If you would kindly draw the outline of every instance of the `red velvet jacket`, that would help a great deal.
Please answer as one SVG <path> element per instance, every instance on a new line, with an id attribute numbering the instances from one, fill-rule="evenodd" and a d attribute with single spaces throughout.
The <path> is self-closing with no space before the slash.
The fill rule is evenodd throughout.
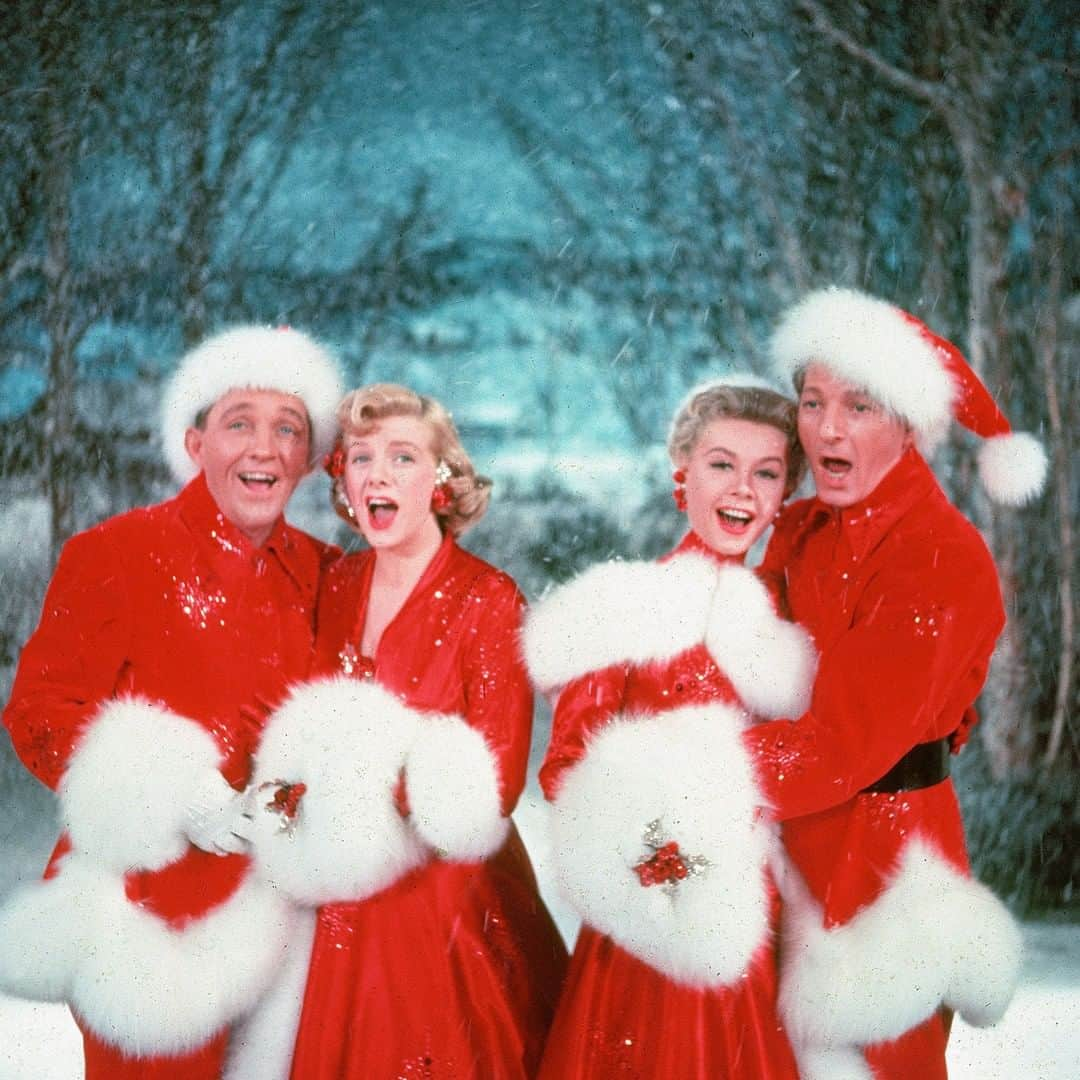
<path id="1" fill-rule="evenodd" d="M 805 1076 L 813 1080 L 868 1077 L 945 1077 L 943 1006 L 977 1025 L 995 1022 L 1007 1007 L 1019 971 L 1020 935 L 1010 915 L 988 889 L 970 879 L 959 808 L 951 779 L 912 791 L 863 793 L 914 747 L 955 733 L 984 682 L 994 645 L 1005 621 L 995 565 L 977 530 L 949 503 L 922 457 L 913 449 L 908 451 L 865 501 L 839 510 L 812 499 L 794 504 L 780 517 L 761 572 L 784 584 L 791 615 L 812 633 L 821 655 L 810 708 L 798 720 L 778 720 L 748 728 L 743 739 L 755 760 L 763 797 L 781 821 L 785 849 L 798 875 L 788 874 L 781 889 L 785 910 L 781 950 L 781 1011 Z"/>
<path id="2" fill-rule="evenodd" d="M 781 516 L 761 567 L 764 577 L 783 577 L 790 615 L 812 633 L 821 655 L 810 711 L 796 721 L 756 725 L 747 735 L 766 795 L 784 826 L 785 847 L 825 907 L 827 924 L 844 922 L 878 893 L 908 835 L 917 832 L 932 839 L 957 867 L 967 867 L 962 828 L 951 781 L 898 797 L 858 793 L 883 775 L 913 746 L 954 733 L 983 684 L 996 640 L 1005 622 L 995 565 L 977 530 L 949 503 L 923 459 L 911 449 L 865 501 L 838 511 L 812 499 L 793 504 Z"/>
<path id="3" fill-rule="evenodd" d="M 179 987 L 141 1034 L 127 1029 L 122 1012 L 133 1014 L 148 996 L 140 978 L 152 979 L 181 939 L 161 935 L 151 914 L 178 932 L 212 912 L 221 918 L 223 958 L 243 912 L 226 910 L 244 886 L 248 858 L 214 856 L 188 845 L 181 826 L 192 779 L 218 767 L 232 785 L 242 791 L 265 716 L 291 684 L 307 675 L 312 661 L 314 608 L 321 566 L 331 549 L 280 521 L 264 546 L 257 550 L 220 512 L 200 474 L 173 499 L 112 518 L 66 543 L 45 598 L 40 624 L 25 646 L 3 720 L 21 761 L 45 784 L 60 791 L 62 816 L 74 844 L 62 839 L 46 880 L 16 901 L 0 934 L 9 972 L 25 966 L 27 979 L 14 988 L 28 996 L 65 996 L 100 1037 L 140 1056 L 183 1051 L 221 1024 L 198 983 L 191 985 L 192 1009 L 185 1020 L 184 996 Z M 22 933 L 19 912 L 48 904 L 57 926 L 42 918 L 38 957 L 34 972 L 7 948 Z M 92 971 L 75 955 L 82 934 L 100 956 L 103 972 Z M 114 880 L 131 903 L 106 918 L 96 906 L 114 903 Z M 71 943 L 70 953 L 46 957 L 51 943 Z"/>

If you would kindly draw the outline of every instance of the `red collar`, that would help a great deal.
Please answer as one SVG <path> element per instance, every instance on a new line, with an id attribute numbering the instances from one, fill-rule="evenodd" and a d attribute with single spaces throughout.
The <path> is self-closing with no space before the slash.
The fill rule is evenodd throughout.
<path id="1" fill-rule="evenodd" d="M 674 550 L 664 557 L 663 562 L 680 554 L 693 553 L 704 555 L 719 565 L 741 565 L 745 557 L 724 555 L 709 547 L 696 533 L 691 530 L 687 533 Z"/>
<path id="2" fill-rule="evenodd" d="M 908 514 L 915 506 L 940 489 L 934 474 L 917 450 L 912 447 L 905 452 L 897 463 L 866 498 L 855 504 L 839 509 L 825 504 L 815 497 L 809 519 L 822 525 L 827 518 L 846 538 L 854 554 L 861 557 L 872 550 L 897 521 Z"/>
<path id="3" fill-rule="evenodd" d="M 280 517 L 275 524 L 268 539 L 257 548 L 244 533 L 224 515 L 208 489 L 204 475 L 201 471 L 178 495 L 176 500 L 182 517 L 194 534 L 202 539 L 214 554 L 253 566 L 269 555 L 274 556 L 293 580 L 306 589 L 312 587 L 318 576 L 318 557 L 313 550 L 308 558 L 307 545 L 298 544 L 295 531 Z"/>

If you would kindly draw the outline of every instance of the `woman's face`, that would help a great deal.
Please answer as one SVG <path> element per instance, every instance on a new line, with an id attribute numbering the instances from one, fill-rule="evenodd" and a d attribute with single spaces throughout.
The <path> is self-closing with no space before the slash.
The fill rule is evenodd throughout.
<path id="1" fill-rule="evenodd" d="M 384 417 L 368 434 L 344 436 L 345 468 L 342 479 L 346 496 L 354 511 L 356 523 L 364 537 L 374 549 L 395 551 L 405 554 L 417 552 L 442 535 L 431 507 L 437 460 L 432 448 L 432 430 L 425 421 L 415 417 Z"/>
<path id="2" fill-rule="evenodd" d="M 783 500 L 787 471 L 787 439 L 781 431 L 768 424 L 738 418 L 720 417 L 709 422 L 697 439 L 683 463 L 677 463 L 686 473 L 687 512 L 691 528 L 705 544 L 722 555 L 742 557 L 773 520 Z"/>

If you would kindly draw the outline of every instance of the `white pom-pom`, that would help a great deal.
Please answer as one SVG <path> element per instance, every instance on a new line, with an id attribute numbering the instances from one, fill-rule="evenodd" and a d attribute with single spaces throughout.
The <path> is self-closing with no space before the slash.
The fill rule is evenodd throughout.
<path id="1" fill-rule="evenodd" d="M 1017 507 L 1027 502 L 1042 492 L 1048 465 L 1046 453 L 1041 443 L 1032 435 L 1021 432 L 987 438 L 979 449 L 977 457 L 980 478 L 987 493 L 996 503 Z"/>

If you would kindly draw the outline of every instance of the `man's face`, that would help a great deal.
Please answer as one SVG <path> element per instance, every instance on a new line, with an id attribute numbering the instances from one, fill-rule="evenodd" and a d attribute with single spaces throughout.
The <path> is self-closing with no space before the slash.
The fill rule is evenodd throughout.
<path id="1" fill-rule="evenodd" d="M 299 481 L 309 471 L 310 425 L 305 405 L 297 396 L 273 390 L 234 389 L 225 394 L 210 408 L 203 428 L 189 428 L 184 441 L 189 455 L 205 475 L 208 488 L 222 513 L 258 547 L 268 538 Z"/>
<path id="2" fill-rule="evenodd" d="M 812 362 L 806 370 L 798 407 L 798 432 L 814 478 L 819 499 L 829 505 L 843 508 L 853 505 L 868 497 L 898 461 L 911 442 L 910 431 L 905 423 L 887 411 L 882 405 L 859 388 L 837 377 L 824 365 Z"/>

